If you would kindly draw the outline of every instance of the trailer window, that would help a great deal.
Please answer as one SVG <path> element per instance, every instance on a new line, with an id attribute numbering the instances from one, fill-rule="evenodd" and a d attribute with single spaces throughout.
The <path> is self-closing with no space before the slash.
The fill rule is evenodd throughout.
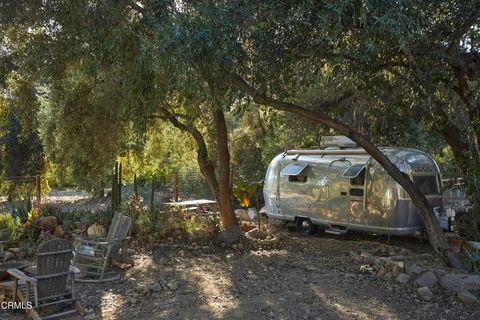
<path id="1" fill-rule="evenodd" d="M 301 182 L 303 183 L 307 181 L 307 176 L 289 176 L 289 182 Z"/>
<path id="2" fill-rule="evenodd" d="M 359 188 L 351 188 L 350 191 L 350 195 L 352 196 L 363 197 L 364 194 L 364 190 Z"/>
<path id="3" fill-rule="evenodd" d="M 365 181 L 365 176 L 366 170 L 364 166 L 363 168 L 360 172 L 356 177 L 350 179 L 351 185 L 359 186 L 363 186 Z"/>
<path id="4" fill-rule="evenodd" d="M 421 190 L 423 194 L 428 195 L 438 194 L 439 193 L 438 188 L 437 177 L 435 176 L 414 176 L 413 179 L 413 183 Z"/>
<path id="5" fill-rule="evenodd" d="M 305 183 L 307 180 L 307 172 L 308 164 L 296 163 L 291 163 L 282 170 L 281 173 L 282 176 L 288 176 L 289 183 L 290 182 L 296 182 Z"/>

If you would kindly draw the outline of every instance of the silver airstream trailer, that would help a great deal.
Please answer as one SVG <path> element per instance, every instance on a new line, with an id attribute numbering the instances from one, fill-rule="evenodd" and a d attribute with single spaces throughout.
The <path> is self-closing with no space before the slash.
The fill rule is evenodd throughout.
<path id="1" fill-rule="evenodd" d="M 340 234 L 353 230 L 398 235 L 413 235 L 424 228 L 421 218 L 408 195 L 364 149 L 357 147 L 356 143 L 344 136 L 322 136 L 322 148 L 311 150 L 288 150 L 274 158 L 268 168 L 265 179 L 264 188 L 265 207 L 269 217 L 296 222 L 300 232 L 313 233 L 319 226 L 329 233 Z M 416 149 L 388 147 L 380 149 L 402 172 L 406 173 L 425 195 L 433 207 L 441 207 L 442 203 L 440 170 L 433 158 L 429 155 Z"/>

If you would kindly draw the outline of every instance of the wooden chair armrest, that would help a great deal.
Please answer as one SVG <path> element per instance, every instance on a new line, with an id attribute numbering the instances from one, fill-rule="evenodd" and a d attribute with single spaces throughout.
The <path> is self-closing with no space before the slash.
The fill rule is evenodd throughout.
<path id="1" fill-rule="evenodd" d="M 131 239 L 131 237 L 127 237 L 123 238 L 115 238 L 114 241 L 127 241 Z"/>
<path id="2" fill-rule="evenodd" d="M 7 272 L 12 276 L 20 280 L 23 280 L 29 282 L 37 282 L 37 279 L 27 276 L 21 271 L 17 269 L 8 269 Z"/>
<path id="3" fill-rule="evenodd" d="M 88 239 L 80 238 L 76 240 L 82 245 L 86 244 L 87 245 L 105 245 L 109 242 L 108 241 L 101 239 Z"/>

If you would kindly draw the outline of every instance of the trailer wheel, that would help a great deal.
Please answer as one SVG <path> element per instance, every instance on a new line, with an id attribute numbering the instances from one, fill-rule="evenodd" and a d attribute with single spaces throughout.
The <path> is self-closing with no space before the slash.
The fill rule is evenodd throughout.
<path id="1" fill-rule="evenodd" d="M 311 235 L 315 234 L 318 229 L 318 226 L 312 223 L 312 221 L 308 218 L 297 218 L 296 224 L 297 222 L 297 228 L 298 232 L 302 234 Z"/>

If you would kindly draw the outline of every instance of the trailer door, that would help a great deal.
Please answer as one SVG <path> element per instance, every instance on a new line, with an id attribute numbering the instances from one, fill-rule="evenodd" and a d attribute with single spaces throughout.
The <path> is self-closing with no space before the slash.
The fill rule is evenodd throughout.
<path id="1" fill-rule="evenodd" d="M 350 211 L 349 224 L 359 224 L 363 225 L 366 224 L 365 209 L 365 184 L 366 168 L 366 164 L 354 164 L 345 171 L 342 176 L 350 180 L 349 194 L 350 206 Z"/>
<path id="2" fill-rule="evenodd" d="M 350 208 L 348 192 L 349 192 L 349 179 L 341 176 L 350 166 L 350 161 L 343 161 L 335 160 L 330 164 L 329 171 L 329 198 L 327 202 L 327 208 L 325 216 L 325 219 L 334 222 L 338 222 L 343 225 L 348 223 L 348 219 Z"/>

